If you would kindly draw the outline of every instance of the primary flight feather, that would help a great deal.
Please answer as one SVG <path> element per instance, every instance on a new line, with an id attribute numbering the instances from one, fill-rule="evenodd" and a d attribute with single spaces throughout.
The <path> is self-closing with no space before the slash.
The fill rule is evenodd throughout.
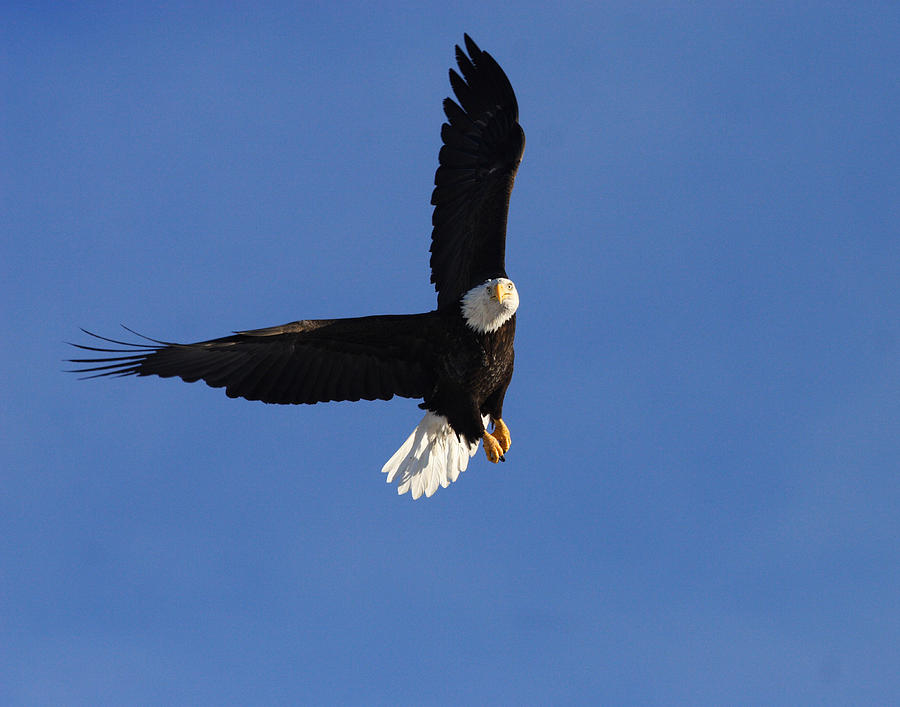
<path id="1" fill-rule="evenodd" d="M 157 375 L 224 387 L 227 395 L 283 405 L 359 399 L 421 398 L 426 415 L 382 470 L 402 494 L 409 491 L 414 499 L 455 482 L 482 442 L 489 462 L 503 461 L 510 446 L 510 433 L 502 418 L 503 401 L 513 373 L 515 321 L 519 293 L 505 271 L 505 240 L 509 199 L 524 147 L 524 134 L 518 123 L 518 107 L 511 84 L 497 62 L 465 34 L 465 49 L 455 47 L 459 73 L 450 69 L 450 83 L 457 100 L 445 99 L 439 161 L 432 198 L 431 278 L 437 293 L 437 309 L 422 314 L 373 316 L 327 320 L 302 320 L 279 326 L 246 331 L 213 340 L 184 344 L 145 339 L 145 343 L 130 343 L 87 333 L 116 347 L 76 345 L 80 349 L 107 355 L 73 360 L 88 377 Z"/>

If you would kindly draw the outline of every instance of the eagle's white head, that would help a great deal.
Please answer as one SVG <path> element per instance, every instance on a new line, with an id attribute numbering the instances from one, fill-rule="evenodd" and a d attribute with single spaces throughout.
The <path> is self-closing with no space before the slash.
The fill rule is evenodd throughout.
<path id="1" fill-rule="evenodd" d="M 463 295 L 461 302 L 462 314 L 468 326 L 478 333 L 489 333 L 497 330 L 511 318 L 519 306 L 519 295 L 513 282 L 506 278 L 493 278 L 473 288 Z"/>

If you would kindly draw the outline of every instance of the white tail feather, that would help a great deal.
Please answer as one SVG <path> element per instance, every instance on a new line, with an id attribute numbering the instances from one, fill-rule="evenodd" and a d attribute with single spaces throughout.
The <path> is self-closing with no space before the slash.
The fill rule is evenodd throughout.
<path id="1" fill-rule="evenodd" d="M 382 468 L 382 472 L 387 474 L 387 483 L 398 482 L 398 494 L 403 494 L 410 490 L 413 500 L 423 496 L 430 497 L 440 486 L 445 488 L 458 479 L 459 473 L 466 470 L 470 458 L 476 453 L 479 443 L 470 444 L 456 434 L 444 416 L 429 411 L 407 439 Z M 484 415 L 483 421 L 486 426 L 490 419 Z"/>

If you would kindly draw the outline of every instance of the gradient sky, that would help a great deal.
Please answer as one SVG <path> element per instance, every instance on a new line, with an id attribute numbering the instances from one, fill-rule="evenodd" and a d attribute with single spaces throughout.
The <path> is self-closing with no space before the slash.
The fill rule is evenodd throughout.
<path id="1" fill-rule="evenodd" d="M 4 3 L 0 12 L 0 218 L 4 376 L 0 408 L 0 705 L 33 705 L 885 704 L 900 702 L 900 14 L 897 3 L 404 3 L 364 3 Z M 505 465 L 491 466 L 479 455 L 457 483 L 428 500 L 397 496 L 378 471 L 421 417 L 414 401 L 279 407 L 227 399 L 221 390 L 162 379 L 81 381 L 60 372 L 81 327 L 121 337 L 120 322 L 156 338 L 190 341 L 305 318 L 425 311 L 435 303 L 428 277 L 429 207 L 449 65 L 465 31 L 500 61 L 517 92 L 527 144 L 510 210 L 507 266 L 521 293 L 515 376 L 504 409 L 514 442 Z"/>

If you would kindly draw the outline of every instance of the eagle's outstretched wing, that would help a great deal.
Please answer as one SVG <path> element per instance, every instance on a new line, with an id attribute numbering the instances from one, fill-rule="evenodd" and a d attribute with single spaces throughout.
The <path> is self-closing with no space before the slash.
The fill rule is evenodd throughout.
<path id="1" fill-rule="evenodd" d="M 228 396 L 285 404 L 368 399 L 389 399 L 395 395 L 412 398 L 423 398 L 433 386 L 433 374 L 428 364 L 430 333 L 434 313 L 411 315 L 393 315 L 327 320 L 305 320 L 270 328 L 240 332 L 228 337 L 188 344 L 171 343 L 147 339 L 148 343 L 136 344 L 110 339 L 86 332 L 96 338 L 125 348 L 110 348 L 74 345 L 88 351 L 116 354 L 108 357 L 72 359 L 80 368 L 73 372 L 92 374 L 86 377 L 125 375 L 178 377 L 187 382 L 202 380 L 213 387 L 224 387 Z"/>
<path id="2" fill-rule="evenodd" d="M 450 82 L 459 103 L 446 98 L 443 105 L 449 122 L 442 125 L 442 141 L 432 200 L 434 206 L 431 257 L 432 280 L 438 293 L 438 308 L 443 309 L 454 305 L 462 294 L 481 282 L 494 277 L 505 276 L 505 242 L 508 206 L 515 176 L 524 148 L 524 133 L 518 123 L 518 105 L 509 80 L 491 55 L 479 49 L 469 36 L 464 37 L 467 54 L 457 45 L 456 56 L 461 75 L 450 69 Z"/>

